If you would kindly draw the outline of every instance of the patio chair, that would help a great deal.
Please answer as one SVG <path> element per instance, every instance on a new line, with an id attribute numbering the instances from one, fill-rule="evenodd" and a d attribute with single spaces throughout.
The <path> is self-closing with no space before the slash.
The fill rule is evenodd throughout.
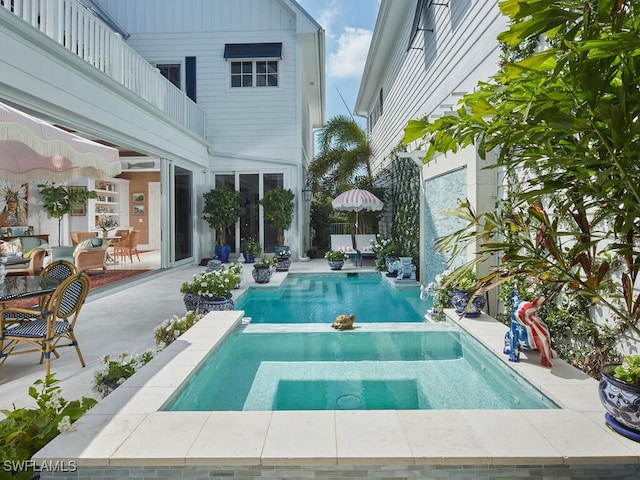
<path id="1" fill-rule="evenodd" d="M 116 259 L 120 256 L 124 259 L 127 255 L 130 259 L 131 263 L 133 262 L 132 257 L 134 252 L 139 261 L 141 261 L 138 252 L 138 244 L 140 232 L 139 230 L 133 230 L 127 233 L 129 234 L 121 241 L 117 242 L 113 244 L 114 250 L 114 255 Z"/>
<path id="2" fill-rule="evenodd" d="M 89 291 L 90 285 L 88 274 L 79 273 L 63 281 L 57 288 L 43 309 L 34 311 L 26 309 L 10 308 L 3 310 L 0 316 L 0 330 L 2 334 L 0 341 L 0 356 L 2 364 L 10 355 L 16 355 L 37 352 L 41 354 L 40 363 L 45 362 L 46 375 L 50 374 L 50 367 L 51 353 L 58 357 L 57 348 L 73 346 L 76 350 L 81 364 L 84 368 L 85 363 L 76 338 L 74 332 L 75 325 L 80 311 Z M 5 315 L 11 315 L 12 311 L 24 314 L 33 314 L 31 318 L 19 323 L 5 323 Z M 26 349 L 18 348 L 26 345 Z"/>
<path id="3" fill-rule="evenodd" d="M 52 262 L 43 268 L 41 272 L 41 276 L 45 276 L 56 279 L 61 282 L 64 280 L 77 273 L 75 265 L 68 261 L 64 260 L 58 260 Z"/>
<path id="4" fill-rule="evenodd" d="M 376 234 L 357 234 L 356 237 L 356 248 L 361 252 L 361 258 L 375 258 L 375 254 L 372 249 L 372 242 L 375 242 L 376 238 Z"/>
<path id="5" fill-rule="evenodd" d="M 350 259 L 354 260 L 355 263 L 358 264 L 358 252 L 353 246 L 353 239 L 352 235 L 348 234 L 331 234 L 331 250 L 344 252 Z"/>
<path id="6" fill-rule="evenodd" d="M 75 246 L 83 240 L 87 238 L 97 237 L 98 236 L 98 232 L 85 231 L 71 231 L 70 234 L 71 239 L 72 243 L 72 246 Z"/>

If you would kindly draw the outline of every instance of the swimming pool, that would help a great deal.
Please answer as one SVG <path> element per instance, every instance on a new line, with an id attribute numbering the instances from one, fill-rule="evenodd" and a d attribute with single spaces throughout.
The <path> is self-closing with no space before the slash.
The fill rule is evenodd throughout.
<path id="1" fill-rule="evenodd" d="M 252 323 L 332 323 L 337 315 L 354 313 L 358 322 L 374 323 L 379 322 L 424 322 L 424 314 L 431 305 L 427 302 L 420 301 L 418 287 L 392 288 L 379 273 L 303 274 L 289 273 L 280 287 L 250 288 L 236 303 L 236 309 L 245 310 Z"/>
<path id="2" fill-rule="evenodd" d="M 474 340 L 454 326 L 443 323 L 426 326 L 416 331 L 371 331 L 329 332 L 249 333 L 236 330 L 195 372 L 163 409 L 173 411 L 347 410 L 482 409 L 531 409 L 556 408 L 555 404 L 495 358 Z"/>

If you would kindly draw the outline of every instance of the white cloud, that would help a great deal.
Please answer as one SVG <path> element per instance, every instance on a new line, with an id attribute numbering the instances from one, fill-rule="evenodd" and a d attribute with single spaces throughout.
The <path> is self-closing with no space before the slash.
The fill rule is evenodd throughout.
<path id="1" fill-rule="evenodd" d="M 318 5 L 319 2 L 311 0 L 298 0 L 298 3 L 310 13 L 318 23 L 322 26 L 325 31 L 326 38 L 330 40 L 334 38 L 333 27 L 336 22 L 343 16 L 343 10 L 339 0 L 331 0 L 327 5 L 320 9 Z M 322 2 L 323 6 L 326 2 Z"/>
<path id="2" fill-rule="evenodd" d="M 363 71 L 372 35 L 372 31 L 364 29 L 351 27 L 344 27 L 343 31 L 338 40 L 337 50 L 329 54 L 327 64 L 327 72 L 328 76 L 336 78 L 349 78 L 360 79 Z"/>

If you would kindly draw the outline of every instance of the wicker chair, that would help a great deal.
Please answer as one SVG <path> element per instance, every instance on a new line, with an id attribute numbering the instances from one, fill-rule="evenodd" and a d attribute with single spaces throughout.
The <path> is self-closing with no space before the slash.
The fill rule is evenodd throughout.
<path id="1" fill-rule="evenodd" d="M 122 256 L 123 260 L 125 256 L 129 257 L 132 264 L 133 260 L 132 257 L 134 253 L 140 262 L 140 258 L 138 254 L 138 244 L 140 232 L 139 230 L 131 230 L 128 234 L 124 239 L 118 242 L 113 244 L 115 257 Z"/>
<path id="2" fill-rule="evenodd" d="M 34 311 L 26 309 L 8 308 L 2 311 L 0 315 L 0 329 L 2 336 L 0 343 L 0 355 L 3 363 L 9 356 L 35 352 L 40 353 L 40 363 L 45 362 L 46 375 L 50 374 L 50 367 L 51 353 L 59 357 L 57 349 L 70 346 L 75 347 L 81 364 L 84 368 L 85 363 L 74 333 L 74 329 L 82 306 L 89 292 L 90 282 L 87 274 L 79 273 L 67 279 L 60 284 L 48 301 L 44 309 Z M 12 318 L 12 312 L 33 315 L 29 319 L 17 324 L 13 321 L 5 322 L 5 317 Z M 25 345 L 26 349 L 18 348 Z"/>
<path id="3" fill-rule="evenodd" d="M 71 239 L 72 243 L 72 246 L 76 246 L 80 242 L 86 238 L 90 238 L 98 236 L 98 232 L 82 231 L 71 231 L 70 234 Z"/>

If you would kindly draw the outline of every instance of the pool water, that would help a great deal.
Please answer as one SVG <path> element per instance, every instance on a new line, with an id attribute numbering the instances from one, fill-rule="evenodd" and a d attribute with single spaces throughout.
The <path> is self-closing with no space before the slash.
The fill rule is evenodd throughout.
<path id="1" fill-rule="evenodd" d="M 253 323 L 326 323 L 331 324 L 337 315 L 354 313 L 356 322 L 374 323 L 379 322 L 422 322 L 430 303 L 419 300 L 419 287 L 392 288 L 378 273 L 340 274 L 289 274 L 280 287 L 266 288 L 251 288 L 235 303 L 236 309 L 245 311 Z"/>
<path id="2" fill-rule="evenodd" d="M 521 378 L 468 335 L 450 324 L 427 325 L 418 331 L 376 331 L 260 333 L 234 332 L 204 362 L 163 409 L 183 411 L 273 410 L 440 409 L 531 409 L 556 408 L 555 404 Z"/>

